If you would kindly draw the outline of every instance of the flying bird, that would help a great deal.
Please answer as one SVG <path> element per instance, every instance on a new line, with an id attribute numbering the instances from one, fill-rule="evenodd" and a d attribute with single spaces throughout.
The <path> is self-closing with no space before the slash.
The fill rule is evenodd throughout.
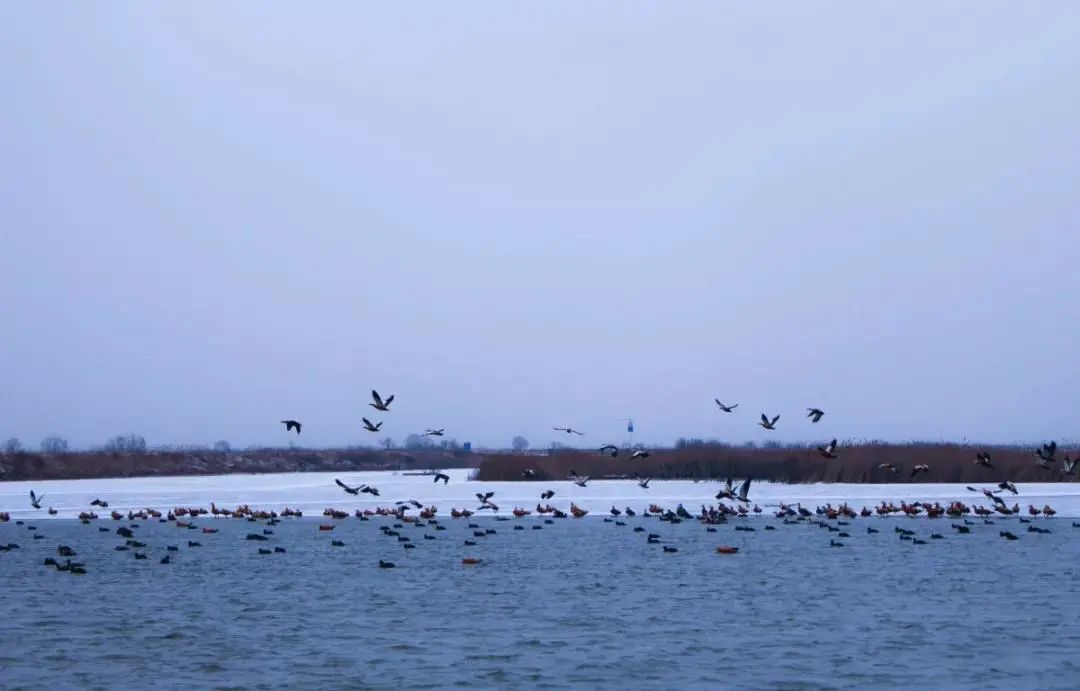
<path id="1" fill-rule="evenodd" d="M 645 478 L 638 481 L 639 487 L 644 489 L 648 489 L 651 478 Z"/>
<path id="2" fill-rule="evenodd" d="M 365 429 L 370 432 L 378 432 L 383 422 L 381 421 L 376 424 L 373 423 L 365 417 L 362 420 Z"/>
<path id="3" fill-rule="evenodd" d="M 824 457 L 828 459 L 833 459 L 837 458 L 836 452 L 837 444 L 837 439 L 832 439 L 827 446 L 817 447 L 817 451 Z"/>
<path id="4" fill-rule="evenodd" d="M 381 412 L 389 412 L 389 407 L 394 399 L 394 395 L 389 396 L 385 401 L 382 399 L 377 391 L 372 390 L 373 403 L 369 403 L 370 406 Z"/>
<path id="5" fill-rule="evenodd" d="M 632 458 L 647 458 L 651 455 L 649 452 L 642 449 L 638 449 L 632 454 Z"/>
<path id="6" fill-rule="evenodd" d="M 449 476 L 443 473 L 436 473 L 434 477 L 434 483 L 438 483 L 441 479 L 444 483 L 444 485 L 448 483 L 449 479 Z"/>
<path id="7" fill-rule="evenodd" d="M 890 471 L 895 474 L 899 471 L 893 464 L 889 463 L 882 463 L 877 466 L 878 469 L 886 469 Z"/>
<path id="8" fill-rule="evenodd" d="M 722 412 L 729 413 L 733 412 L 738 406 L 738 404 L 728 405 L 723 404 L 719 399 L 714 399 L 716 404 Z"/>
<path id="9" fill-rule="evenodd" d="M 286 433 L 295 429 L 298 436 L 300 434 L 302 425 L 299 421 L 289 419 L 287 420 L 283 420 L 280 422 L 286 426 Z"/>
<path id="10" fill-rule="evenodd" d="M 984 467 L 988 468 L 992 468 L 994 467 L 991 460 L 991 454 L 988 452 L 978 452 L 974 464 Z"/>
<path id="11" fill-rule="evenodd" d="M 613 458 L 618 457 L 618 447 L 611 444 L 607 444 L 599 449 L 599 453 L 609 455 Z"/>
<path id="12" fill-rule="evenodd" d="M 363 486 L 359 487 L 351 487 L 347 485 L 340 480 L 335 478 L 335 483 L 340 487 L 347 493 L 354 496 L 359 494 L 362 490 Z"/>
<path id="13" fill-rule="evenodd" d="M 1018 491 L 1015 485 L 1007 480 L 1003 480 L 998 486 L 1000 490 L 1009 491 L 1014 495 L 1018 495 Z"/>
<path id="14" fill-rule="evenodd" d="M 767 430 L 775 430 L 775 424 L 779 419 L 781 415 L 777 415 L 771 420 L 764 414 L 761 415 L 761 420 L 758 424 Z"/>
<path id="15" fill-rule="evenodd" d="M 1068 474 L 1073 474 L 1077 467 L 1080 463 L 1080 458 L 1074 459 L 1070 459 L 1069 455 L 1065 455 L 1063 462 L 1064 472 Z"/>
<path id="16" fill-rule="evenodd" d="M 555 495 L 554 491 L 549 489 L 541 493 L 541 499 L 545 500 L 549 500 Z"/>
<path id="17" fill-rule="evenodd" d="M 929 465 L 921 464 L 913 467 L 910 474 L 910 478 L 916 477 L 920 472 L 924 473 L 928 473 L 930 469 Z"/>
<path id="18" fill-rule="evenodd" d="M 486 504 L 490 503 L 490 499 L 494 496 L 495 492 L 494 491 L 490 491 L 485 493 L 475 493 L 481 504 Z"/>
<path id="19" fill-rule="evenodd" d="M 748 503 L 748 493 L 751 482 L 751 478 L 747 478 L 740 486 L 737 492 L 734 489 L 732 478 L 730 476 L 726 482 L 725 487 L 716 495 L 716 499 L 727 499 L 744 503 Z"/>
<path id="20" fill-rule="evenodd" d="M 970 486 L 966 488 L 972 491 L 981 491 L 981 493 L 989 499 L 993 501 L 995 505 L 1008 509 L 1004 501 L 991 490 L 987 489 L 978 490 L 975 488 Z"/>
<path id="21" fill-rule="evenodd" d="M 584 436 L 584 433 L 574 429 L 567 427 L 553 427 L 553 430 L 558 431 L 564 432 L 568 434 L 576 434 L 580 436 Z"/>
<path id="22" fill-rule="evenodd" d="M 380 496 L 380 493 L 378 489 L 374 487 L 365 484 L 360 487 L 360 492 L 370 494 L 374 496 Z"/>
<path id="23" fill-rule="evenodd" d="M 575 484 L 580 487 L 586 487 L 588 482 L 591 478 L 588 476 L 584 477 L 579 477 L 574 480 Z"/>
<path id="24" fill-rule="evenodd" d="M 1049 464 L 1055 460 L 1055 456 L 1057 445 L 1055 441 L 1051 441 L 1049 444 L 1045 444 L 1040 448 L 1035 450 L 1035 454 L 1038 460 L 1038 464 L 1045 469 L 1050 469 Z"/>
<path id="25" fill-rule="evenodd" d="M 35 509 L 41 509 L 40 503 L 45 495 L 37 496 L 33 490 L 30 490 L 31 505 Z"/>
<path id="26" fill-rule="evenodd" d="M 536 473 L 535 469 L 529 468 L 522 471 L 522 477 L 528 479 L 533 479 L 536 477 Z"/>
<path id="27" fill-rule="evenodd" d="M 734 498 L 736 500 L 743 503 L 748 503 L 748 493 L 752 479 L 748 477 L 741 485 L 737 494 Z"/>
<path id="28" fill-rule="evenodd" d="M 817 408 L 808 408 L 808 417 L 811 418 L 813 423 L 819 422 L 821 418 L 825 413 L 821 410 Z"/>
<path id="29" fill-rule="evenodd" d="M 443 427 L 438 429 L 427 429 L 423 436 L 444 436 L 445 430 Z"/>

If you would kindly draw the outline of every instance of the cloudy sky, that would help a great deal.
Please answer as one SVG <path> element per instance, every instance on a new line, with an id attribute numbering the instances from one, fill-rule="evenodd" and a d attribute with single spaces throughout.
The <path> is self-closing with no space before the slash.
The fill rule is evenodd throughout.
<path id="1" fill-rule="evenodd" d="M 562 439 L 552 425 L 582 428 L 581 445 L 625 440 L 625 418 L 634 417 L 637 442 L 669 443 L 679 436 L 792 441 L 838 437 L 1023 441 L 1080 436 L 1080 3 L 663 3 L 494 1 L 438 4 L 296 3 L 7 3 L 0 7 L 0 437 L 18 436 L 30 447 L 52 432 L 88 447 L 118 433 L 142 433 L 150 443 L 284 443 L 281 418 L 300 418 L 309 446 L 375 442 L 359 425 L 372 387 L 397 397 L 383 429 L 396 439 L 434 425 L 476 445 L 504 446 L 519 433 L 538 446 Z M 760 412 L 783 415 L 775 433 L 753 426 Z M 828 412 L 815 427 L 803 415 L 811 404 Z M 713 397 L 741 406 L 730 416 L 717 413 Z"/>

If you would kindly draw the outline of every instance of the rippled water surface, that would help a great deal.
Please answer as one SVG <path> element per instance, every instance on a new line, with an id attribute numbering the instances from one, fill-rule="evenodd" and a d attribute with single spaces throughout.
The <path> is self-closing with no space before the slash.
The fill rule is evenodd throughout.
<path id="1" fill-rule="evenodd" d="M 124 688 L 614 688 L 1077 688 L 1076 646 L 1080 639 L 1080 532 L 1069 519 L 1035 520 L 1053 532 L 1039 535 L 1013 519 L 973 523 L 971 535 L 955 534 L 948 520 L 870 518 L 839 527 L 849 538 L 813 525 L 784 525 L 773 517 L 734 521 L 711 532 L 695 521 L 676 524 L 630 517 L 622 527 L 591 516 L 581 520 L 470 520 L 494 533 L 475 538 L 467 520 L 442 519 L 443 531 L 406 524 L 398 530 L 415 548 L 379 532 L 391 520 L 340 520 L 326 533 L 310 518 L 281 522 L 264 543 L 244 539 L 267 526 L 239 520 L 201 518 L 196 524 L 220 529 L 215 535 L 176 527 L 174 523 L 139 522 L 135 537 L 146 543 L 147 561 L 112 549 L 123 542 L 114 529 L 130 522 L 47 520 L 0 524 L 0 544 L 17 543 L 21 548 L 0 553 L 0 571 L 4 576 L 0 685 L 6 689 L 55 687 Z M 78 577 L 41 565 L 61 544 L 72 546 L 89 573 Z M 913 529 L 927 545 L 898 540 L 895 525 Z M 649 545 L 637 525 L 662 536 L 663 544 Z M 718 555 L 717 545 L 739 546 L 737 555 Z M 168 545 L 178 546 L 170 564 L 160 564 Z M 276 546 L 288 552 L 260 556 L 258 549 Z M 998 537 L 1002 528 L 1018 534 L 1016 542 Z M 461 565 L 466 555 L 483 559 L 479 566 Z M 392 560 L 398 568 L 378 569 L 379 559 Z M 928 540 L 934 530 L 946 539 Z"/>

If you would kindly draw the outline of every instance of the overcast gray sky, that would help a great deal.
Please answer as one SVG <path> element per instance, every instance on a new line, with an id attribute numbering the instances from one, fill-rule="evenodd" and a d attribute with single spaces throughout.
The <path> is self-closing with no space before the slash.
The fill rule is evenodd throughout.
<path id="1" fill-rule="evenodd" d="M 561 439 L 552 424 L 586 430 L 582 445 L 624 440 L 624 417 L 634 417 L 638 441 L 669 443 L 681 435 L 739 440 L 840 438 L 1033 440 L 1080 437 L 1080 2 L 884 2 L 802 3 L 465 2 L 461 3 L 4 3 L 0 8 L 0 437 L 17 436 L 32 446 L 54 431 L 83 447 L 129 431 L 152 443 L 283 443 L 280 418 L 301 419 L 307 445 L 374 443 L 359 425 L 372 387 L 398 396 L 383 429 L 396 439 L 434 425 L 476 445 L 501 445 L 522 433 L 537 446 Z M 753 426 L 760 412 L 783 415 L 774 434 Z M 811 404 L 829 412 L 817 427 L 802 417 Z M 721 417 L 711 400 L 716 397 L 741 407 Z"/>

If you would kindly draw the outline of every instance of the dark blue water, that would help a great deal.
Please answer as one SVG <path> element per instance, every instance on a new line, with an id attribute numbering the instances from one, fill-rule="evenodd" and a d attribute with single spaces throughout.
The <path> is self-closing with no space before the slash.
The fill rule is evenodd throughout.
<path id="1" fill-rule="evenodd" d="M 244 540 L 265 525 L 227 519 L 196 522 L 221 529 L 214 536 L 148 521 L 135 530 L 150 559 L 136 562 L 132 552 L 116 552 L 115 522 L 36 521 L 38 541 L 26 527 L 0 523 L 0 543 L 17 542 L 22 549 L 0 553 L 2 630 L 0 685 L 6 689 L 59 687 L 114 688 L 612 688 L 1078 688 L 1080 628 L 1080 532 L 1067 520 L 1038 521 L 1053 533 L 1036 535 L 1014 520 L 973 526 L 971 535 L 955 535 L 948 520 L 864 519 L 852 521 L 847 539 L 812 525 L 782 525 L 773 519 L 742 521 L 757 531 L 736 531 L 731 523 L 710 534 L 696 521 L 675 525 L 637 518 L 621 527 L 595 519 L 563 520 L 533 531 L 540 519 L 499 522 L 488 519 L 473 522 L 498 533 L 475 538 L 464 520 L 444 519 L 445 531 L 405 526 L 399 530 L 417 547 L 409 550 L 377 529 L 390 521 L 339 520 L 335 531 L 319 533 L 316 519 L 290 520 L 274 526 L 270 543 Z M 72 546 L 89 572 L 79 577 L 41 566 L 60 544 Z M 912 528 L 924 539 L 935 530 L 947 538 L 919 546 L 897 539 L 893 526 Z M 680 551 L 668 554 L 632 529 L 643 524 Z M 180 546 L 169 565 L 159 564 L 168 544 Z M 258 547 L 284 546 L 288 553 L 260 556 Z M 721 543 L 742 548 L 736 556 L 715 554 Z M 1010 543 L 997 536 L 1001 528 L 1020 536 Z M 480 566 L 461 565 L 464 555 L 483 559 Z M 392 560 L 398 568 L 378 569 L 379 559 Z M 841 539 L 846 547 L 829 548 L 829 539 Z"/>

